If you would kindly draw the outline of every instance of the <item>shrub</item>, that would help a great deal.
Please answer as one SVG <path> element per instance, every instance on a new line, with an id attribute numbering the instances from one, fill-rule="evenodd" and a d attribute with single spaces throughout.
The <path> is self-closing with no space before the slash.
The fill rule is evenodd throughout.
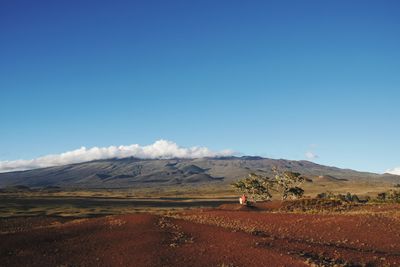
<path id="1" fill-rule="evenodd" d="M 390 190 L 388 191 L 379 193 L 377 196 L 376 200 L 379 202 L 399 203 L 400 203 L 400 190 Z"/>
<path id="2" fill-rule="evenodd" d="M 355 194 L 351 194 L 349 191 L 346 195 L 340 194 L 335 194 L 329 191 L 327 192 L 321 193 L 317 195 L 317 198 L 322 199 L 337 200 L 347 202 L 353 202 L 357 203 L 361 201 L 360 200 L 359 197 Z"/>

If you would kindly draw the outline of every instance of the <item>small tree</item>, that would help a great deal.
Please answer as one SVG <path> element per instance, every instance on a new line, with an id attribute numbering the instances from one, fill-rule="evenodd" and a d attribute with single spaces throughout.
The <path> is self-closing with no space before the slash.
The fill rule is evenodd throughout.
<path id="1" fill-rule="evenodd" d="M 276 184 L 276 187 L 277 191 L 281 193 L 282 199 L 282 200 L 286 200 L 288 198 L 298 198 L 304 195 L 304 191 L 300 186 L 305 182 L 305 178 L 299 173 L 288 171 L 279 171 L 275 166 L 272 170 L 274 174 L 274 180 Z"/>
<path id="2" fill-rule="evenodd" d="M 271 187 L 273 186 L 273 182 L 267 177 L 263 177 L 254 173 L 250 173 L 248 177 L 237 182 L 232 184 L 233 187 L 237 190 L 243 193 L 250 195 L 252 200 L 256 202 L 258 200 L 269 200 L 272 196 L 270 192 Z"/>
<path id="3" fill-rule="evenodd" d="M 299 198 L 304 194 L 304 190 L 299 186 L 306 180 L 298 173 L 288 171 L 282 172 L 277 169 L 278 168 L 273 168 L 272 170 L 274 174 L 273 178 L 266 176 L 258 175 L 254 173 L 250 173 L 248 177 L 244 179 L 240 180 L 232 185 L 235 189 L 243 193 L 250 195 L 254 201 L 261 200 L 268 200 L 272 198 L 271 191 L 277 192 L 281 194 L 283 200 L 286 200 L 288 198 Z"/>

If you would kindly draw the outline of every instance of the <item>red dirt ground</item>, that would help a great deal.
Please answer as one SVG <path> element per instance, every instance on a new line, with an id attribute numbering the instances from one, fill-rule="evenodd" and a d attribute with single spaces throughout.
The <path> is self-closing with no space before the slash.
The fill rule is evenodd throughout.
<path id="1" fill-rule="evenodd" d="M 126 215 L 87 219 L 59 219 L 44 217 L 5 219 L 0 220 L 0 266 L 400 266 L 400 218 L 397 205 L 388 205 L 381 207 L 370 207 L 347 213 L 314 214 L 255 211 L 244 211 L 236 206 L 226 206 L 222 209 L 192 210 L 167 216 L 144 214 Z"/>

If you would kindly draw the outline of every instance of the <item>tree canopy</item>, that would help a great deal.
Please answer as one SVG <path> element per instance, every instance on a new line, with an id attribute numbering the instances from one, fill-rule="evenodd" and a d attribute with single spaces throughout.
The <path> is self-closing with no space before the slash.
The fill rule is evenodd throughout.
<path id="1" fill-rule="evenodd" d="M 289 198 L 299 198 L 304 194 L 304 190 L 300 187 L 303 182 L 304 184 L 305 178 L 299 173 L 288 171 L 281 171 L 276 168 L 271 169 L 273 173 L 273 177 L 263 176 L 258 174 L 252 173 L 249 174 L 248 177 L 242 179 L 231 185 L 236 189 L 241 192 L 250 196 L 253 201 L 262 200 L 270 200 L 272 197 L 272 192 L 276 192 L 280 194 L 283 201 Z"/>

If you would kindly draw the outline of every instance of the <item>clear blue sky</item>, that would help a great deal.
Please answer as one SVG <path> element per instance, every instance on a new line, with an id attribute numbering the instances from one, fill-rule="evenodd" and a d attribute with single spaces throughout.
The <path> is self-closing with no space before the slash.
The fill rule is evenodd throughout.
<path id="1" fill-rule="evenodd" d="M 0 160 L 28 159 L 52 153 L 59 153 L 81 147 L 137 144 L 149 144 L 160 138 L 174 141 L 182 146 L 203 145 L 215 150 L 229 148 L 247 154 L 278 158 L 305 159 L 305 152 L 312 152 L 320 156 L 313 160 L 318 163 L 378 172 L 400 165 L 400 1 L 319 1 L 204 1 L 0 1 Z"/>

